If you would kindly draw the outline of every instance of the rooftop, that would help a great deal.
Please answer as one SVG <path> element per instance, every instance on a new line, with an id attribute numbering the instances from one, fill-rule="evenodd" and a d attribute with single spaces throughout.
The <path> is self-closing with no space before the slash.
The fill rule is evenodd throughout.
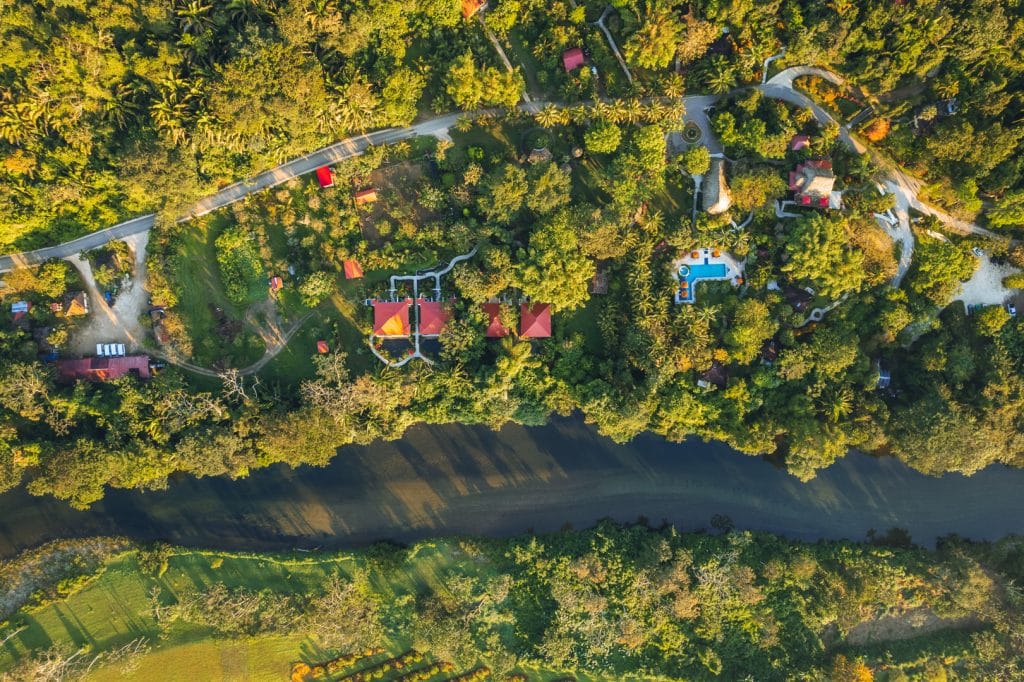
<path id="1" fill-rule="evenodd" d="M 499 338 L 507 336 L 509 332 L 508 328 L 503 325 L 500 317 L 501 305 L 495 302 L 493 303 L 486 303 L 481 306 L 484 311 L 489 317 L 489 321 L 485 336 L 488 338 Z"/>
<path id="2" fill-rule="evenodd" d="M 544 303 L 525 304 L 521 305 L 520 338 L 545 338 L 550 337 L 552 332 L 550 304 Z"/>
<path id="3" fill-rule="evenodd" d="M 563 53 L 562 58 L 563 64 L 566 72 L 570 72 L 581 66 L 585 63 L 585 58 L 582 49 L 578 47 L 574 47 L 567 50 Z"/>
<path id="4" fill-rule="evenodd" d="M 81 380 L 92 381 L 110 381 L 135 371 L 140 379 L 146 379 L 150 378 L 149 363 L 149 357 L 145 355 L 134 355 L 118 357 L 97 357 L 57 360 L 56 365 L 58 373 L 61 379 L 67 381 Z"/>
<path id="5" fill-rule="evenodd" d="M 411 300 L 407 299 L 403 301 L 373 301 L 374 315 L 374 324 L 373 333 L 380 337 L 398 337 L 409 336 L 410 332 L 409 315 Z"/>
<path id="6" fill-rule="evenodd" d="M 421 298 L 417 302 L 419 309 L 419 333 L 423 336 L 437 336 L 441 334 L 448 317 L 442 303 L 434 301 L 428 301 Z"/>

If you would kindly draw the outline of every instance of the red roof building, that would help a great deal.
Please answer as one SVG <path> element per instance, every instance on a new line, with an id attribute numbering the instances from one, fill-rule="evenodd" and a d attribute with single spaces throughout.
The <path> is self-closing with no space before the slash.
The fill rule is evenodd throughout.
<path id="1" fill-rule="evenodd" d="M 810 137 L 806 135 L 794 135 L 790 142 L 789 150 L 794 151 L 798 151 L 806 148 L 810 146 Z"/>
<path id="2" fill-rule="evenodd" d="M 794 192 L 794 199 L 799 205 L 820 208 L 829 208 L 835 179 L 832 169 L 831 161 L 824 159 L 805 162 L 799 165 L 789 175 L 789 189 Z"/>
<path id="3" fill-rule="evenodd" d="M 269 279 L 268 283 L 270 290 L 275 293 L 283 288 L 283 279 L 279 276 L 273 276 Z"/>
<path id="4" fill-rule="evenodd" d="M 325 354 L 329 353 L 329 346 L 325 340 L 318 340 L 316 345 L 318 354 Z"/>
<path id="5" fill-rule="evenodd" d="M 565 51 L 562 57 L 564 67 L 566 72 L 571 72 L 585 63 L 585 58 L 581 48 L 576 47 Z"/>
<path id="6" fill-rule="evenodd" d="M 461 6 L 462 14 L 465 19 L 469 19 L 481 9 L 487 5 L 487 0 L 461 0 Z"/>
<path id="7" fill-rule="evenodd" d="M 551 336 L 552 327 L 551 322 L 550 305 L 546 303 L 521 304 L 520 331 L 519 337 L 524 338 L 546 338 Z"/>
<path id="8" fill-rule="evenodd" d="M 508 328 L 503 325 L 500 317 L 501 305 L 498 303 L 486 303 L 481 306 L 484 311 L 489 317 L 489 323 L 485 334 L 486 338 L 499 338 L 507 336 L 509 332 Z"/>
<path id="9" fill-rule="evenodd" d="M 318 182 L 321 188 L 328 188 L 333 186 L 334 182 L 332 172 L 330 166 L 326 166 L 317 168 L 316 173 Z"/>
<path id="10" fill-rule="evenodd" d="M 442 303 L 433 301 L 427 301 L 421 298 L 417 302 L 419 309 L 419 333 L 423 336 L 439 336 L 443 329 L 448 317 Z"/>
<path id="11" fill-rule="evenodd" d="M 364 273 L 359 263 L 354 260 L 348 259 L 343 262 L 344 275 L 347 280 L 362 278 Z"/>
<path id="12" fill-rule="evenodd" d="M 67 381 L 79 380 L 105 382 L 113 380 L 130 373 L 136 373 L 141 380 L 150 378 L 149 357 L 145 355 L 136 355 L 117 357 L 96 357 L 77 359 L 64 359 L 55 361 L 60 379 Z"/>
<path id="13" fill-rule="evenodd" d="M 380 301 L 373 301 L 374 315 L 374 335 L 381 337 L 402 337 L 409 336 L 410 332 L 409 316 L 410 300 L 396 302 Z"/>
<path id="14" fill-rule="evenodd" d="M 377 201 L 377 194 L 375 188 L 370 188 L 362 190 L 355 193 L 354 197 L 354 201 L 357 206 L 375 202 Z"/>

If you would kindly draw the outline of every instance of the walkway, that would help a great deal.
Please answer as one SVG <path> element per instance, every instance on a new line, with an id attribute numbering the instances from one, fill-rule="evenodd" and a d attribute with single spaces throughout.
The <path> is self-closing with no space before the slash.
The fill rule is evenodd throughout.
<path id="1" fill-rule="evenodd" d="M 606 6 L 599 19 L 593 24 L 599 27 L 605 36 L 614 54 L 630 84 L 633 84 L 633 77 L 611 33 L 604 23 L 606 17 L 611 10 L 611 6 Z"/>

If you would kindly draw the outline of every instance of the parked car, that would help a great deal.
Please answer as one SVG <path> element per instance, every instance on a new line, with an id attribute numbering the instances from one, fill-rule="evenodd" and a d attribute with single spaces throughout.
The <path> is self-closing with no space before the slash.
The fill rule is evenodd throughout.
<path id="1" fill-rule="evenodd" d="M 1005 307 L 1008 313 L 1012 316 L 1016 316 L 1017 310 L 1013 303 L 1005 303 Z"/>
<path id="2" fill-rule="evenodd" d="M 985 255 L 982 249 L 976 246 L 971 248 L 974 255 L 980 258 L 985 256 L 983 255 Z"/>

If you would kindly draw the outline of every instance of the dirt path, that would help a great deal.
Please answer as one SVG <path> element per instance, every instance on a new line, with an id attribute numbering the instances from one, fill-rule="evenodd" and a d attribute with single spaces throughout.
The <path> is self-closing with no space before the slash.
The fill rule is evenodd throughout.
<path id="1" fill-rule="evenodd" d="M 314 315 L 316 311 L 310 311 L 293 323 L 287 330 L 282 332 L 279 327 L 274 326 L 273 341 L 267 341 L 267 348 L 263 356 L 253 364 L 238 370 L 239 375 L 247 376 L 257 373 L 286 347 L 288 343 L 309 319 Z M 196 365 L 161 351 L 153 351 L 152 354 L 163 359 L 173 365 L 191 372 L 205 376 L 216 378 L 220 377 L 222 372 Z M 268 337 L 264 336 L 266 342 Z"/>
<path id="2" fill-rule="evenodd" d="M 120 292 L 112 306 L 106 303 L 95 281 L 90 263 L 79 254 L 65 259 L 73 264 L 81 276 L 90 300 L 90 314 L 84 325 L 72 334 L 71 352 L 80 355 L 93 355 L 97 343 L 124 343 L 129 353 L 143 349 L 147 333 L 140 320 L 147 306 L 148 294 L 145 287 L 146 279 L 146 267 L 145 256 L 150 232 L 143 232 L 123 238 L 133 251 L 135 260 L 133 277 L 128 287 Z"/>

